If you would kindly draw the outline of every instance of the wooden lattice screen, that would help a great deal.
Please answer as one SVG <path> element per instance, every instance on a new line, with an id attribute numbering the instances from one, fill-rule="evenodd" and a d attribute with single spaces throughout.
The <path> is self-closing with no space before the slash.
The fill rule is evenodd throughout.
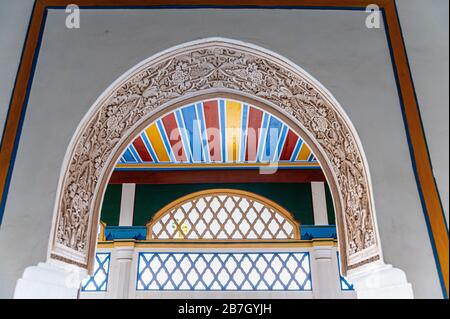
<path id="1" fill-rule="evenodd" d="M 147 240 L 174 240 L 178 239 L 189 240 L 279 240 L 299 239 L 299 225 L 289 212 L 269 200 L 258 195 L 247 192 L 235 190 L 227 190 L 220 189 L 199 192 L 183 197 L 160 210 L 147 225 Z"/>

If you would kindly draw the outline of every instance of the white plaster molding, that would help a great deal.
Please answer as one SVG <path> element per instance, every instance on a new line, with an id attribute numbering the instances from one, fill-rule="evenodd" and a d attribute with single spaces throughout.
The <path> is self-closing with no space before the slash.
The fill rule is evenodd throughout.
<path id="1" fill-rule="evenodd" d="M 298 132 L 311 143 L 311 147 L 328 172 L 329 184 L 335 188 L 332 192 L 335 204 L 339 203 L 338 216 L 338 234 L 342 250 L 344 271 L 349 267 L 355 268 L 382 258 L 377 228 L 368 166 L 357 132 L 340 105 L 322 85 L 305 71 L 290 61 L 268 50 L 243 42 L 220 38 L 208 38 L 174 47 L 149 58 L 130 70 L 110 86 L 98 99 L 80 124 L 70 144 L 64 161 L 58 186 L 51 240 L 49 244 L 49 257 L 85 267 L 92 263 L 95 241 L 98 213 L 105 182 L 109 177 L 113 165 L 124 142 L 136 128 L 159 114 L 173 104 L 193 96 L 213 92 L 231 92 L 256 99 L 278 111 L 295 123 Z"/>
<path id="2" fill-rule="evenodd" d="M 401 269 L 395 268 L 391 265 L 379 262 L 363 266 L 356 270 L 350 271 L 347 277 L 350 282 L 354 285 L 358 299 L 410 299 L 414 298 L 412 286 L 407 280 L 406 275 Z"/>
<path id="3" fill-rule="evenodd" d="M 76 299 L 80 288 L 81 282 L 87 275 L 86 270 L 70 265 L 66 265 L 62 268 L 61 264 L 50 262 L 45 263 L 40 263 L 36 266 L 31 266 L 26 268 L 22 276 L 17 282 L 14 294 L 14 299 Z"/>

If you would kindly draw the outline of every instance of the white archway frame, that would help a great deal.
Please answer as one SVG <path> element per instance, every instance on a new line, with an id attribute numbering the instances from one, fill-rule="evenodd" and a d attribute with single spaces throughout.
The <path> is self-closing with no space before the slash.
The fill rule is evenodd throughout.
<path id="1" fill-rule="evenodd" d="M 356 130 L 338 102 L 318 81 L 294 63 L 268 50 L 242 42 L 220 38 L 207 38 L 171 48 L 147 59 L 124 74 L 99 97 L 81 122 L 67 150 L 59 180 L 48 257 L 53 260 L 57 260 L 91 270 L 95 251 L 99 213 L 105 188 L 116 162 L 122 151 L 136 134 L 152 121 L 173 109 L 189 102 L 215 96 L 225 96 L 251 102 L 282 118 L 307 142 L 320 162 L 329 183 L 335 207 L 343 273 L 383 259 L 377 227 L 370 176 L 366 159 Z"/>

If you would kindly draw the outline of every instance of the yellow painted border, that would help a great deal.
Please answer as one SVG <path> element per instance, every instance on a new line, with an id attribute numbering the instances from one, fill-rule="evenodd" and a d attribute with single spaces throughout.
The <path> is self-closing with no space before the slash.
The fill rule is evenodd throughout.
<path id="1" fill-rule="evenodd" d="M 105 222 L 101 221 L 100 220 L 99 227 L 100 227 L 98 237 L 98 241 L 101 242 L 106 241 L 105 233 L 105 229 L 107 225 Z"/>
<path id="2" fill-rule="evenodd" d="M 247 163 L 243 164 L 235 163 L 195 163 L 163 164 L 157 163 L 159 164 L 117 164 L 115 167 L 119 169 L 185 169 L 208 168 L 245 168 L 249 167 L 254 168 L 265 167 L 269 167 L 273 168 L 274 163 Z M 320 169 L 320 166 L 318 162 L 277 162 L 276 164 L 280 167 L 311 168 L 315 168 Z"/>
<path id="3" fill-rule="evenodd" d="M 324 239 L 302 240 L 268 242 L 260 241 L 242 241 L 236 242 L 224 241 L 220 241 L 197 243 L 189 241 L 183 241 L 183 243 L 174 241 L 146 240 L 130 240 L 125 240 L 103 241 L 98 243 L 97 248 L 102 249 L 107 248 L 124 247 L 147 248 L 228 248 L 308 248 L 320 246 L 329 246 L 338 247 L 338 242 L 334 239 Z"/>

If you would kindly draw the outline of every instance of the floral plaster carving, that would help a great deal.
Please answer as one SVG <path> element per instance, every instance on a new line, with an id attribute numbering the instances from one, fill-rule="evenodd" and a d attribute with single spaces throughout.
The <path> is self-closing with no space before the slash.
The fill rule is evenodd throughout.
<path id="1" fill-rule="evenodd" d="M 191 93 L 211 89 L 233 90 L 271 102 L 304 126 L 327 158 L 339 189 L 343 214 L 340 227 L 344 227 L 345 238 L 340 238 L 341 246 L 345 248 L 347 259 L 361 264 L 380 258 L 368 180 L 360 150 L 353 134 L 338 108 L 316 83 L 305 74 L 279 58 L 249 47 L 219 40 L 190 45 L 150 60 L 142 65 L 112 90 L 106 98 L 102 99 L 78 136 L 64 175 L 57 212 L 52 257 L 70 262 L 73 256 L 82 256 L 72 262 L 87 266 L 90 241 L 89 224 L 97 225 L 99 220 L 92 220 L 96 188 L 113 150 L 122 139 L 130 134 L 130 129 L 138 122 L 171 100 L 181 98 Z"/>

